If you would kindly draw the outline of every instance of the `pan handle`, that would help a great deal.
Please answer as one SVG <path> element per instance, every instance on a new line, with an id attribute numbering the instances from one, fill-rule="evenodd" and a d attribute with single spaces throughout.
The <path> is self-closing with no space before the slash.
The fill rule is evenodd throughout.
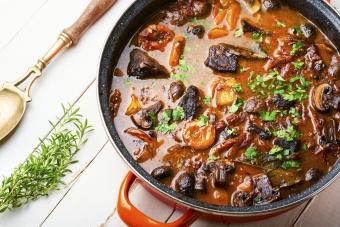
<path id="1" fill-rule="evenodd" d="M 147 216 L 140 211 L 130 202 L 128 193 L 131 186 L 134 182 L 136 180 L 136 176 L 132 172 L 128 172 L 120 187 L 118 201 L 117 206 L 117 210 L 120 217 L 127 225 L 132 227 L 137 226 L 160 227 L 174 227 L 187 226 L 197 219 L 199 215 L 196 211 L 189 209 L 186 212 L 182 217 L 175 221 L 171 223 L 165 223 L 159 222 Z"/>

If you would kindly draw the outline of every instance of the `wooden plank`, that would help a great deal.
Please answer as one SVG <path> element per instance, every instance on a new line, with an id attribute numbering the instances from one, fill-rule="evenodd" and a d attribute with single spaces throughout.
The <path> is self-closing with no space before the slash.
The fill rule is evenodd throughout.
<path id="1" fill-rule="evenodd" d="M 340 202 L 340 198 L 339 194 L 340 188 L 340 179 L 338 179 L 335 182 L 313 199 L 309 205 L 302 214 L 297 221 L 294 226 L 311 226 L 309 227 L 318 226 L 326 226 L 330 227 L 334 226 L 339 226 L 340 224 L 339 208 Z"/>
<path id="2" fill-rule="evenodd" d="M 122 226 L 123 224 L 115 214 L 115 209 L 119 187 L 128 170 L 120 157 L 115 151 L 111 144 L 107 143 L 103 150 L 84 173 L 57 207 L 44 223 L 42 226 L 48 227 L 61 226 L 98 226 L 102 224 L 104 226 Z M 157 220 L 164 221 L 171 213 L 174 208 L 167 206 L 149 194 L 144 188 L 138 184 L 133 186 L 130 192 L 130 198 L 136 207 Z M 76 215 L 69 215 L 75 212 L 76 210 Z"/>

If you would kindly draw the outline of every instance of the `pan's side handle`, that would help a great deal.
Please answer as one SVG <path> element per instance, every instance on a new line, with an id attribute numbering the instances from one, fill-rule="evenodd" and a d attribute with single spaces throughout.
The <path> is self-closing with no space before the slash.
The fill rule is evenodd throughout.
<path id="1" fill-rule="evenodd" d="M 176 227 L 187 226 L 189 225 L 198 218 L 199 214 L 195 211 L 189 209 L 183 216 L 174 222 L 170 223 L 162 223 L 155 220 L 147 216 L 140 211 L 130 202 L 128 194 L 131 186 L 134 182 L 136 180 L 136 176 L 130 171 L 126 176 L 121 185 L 119 192 L 117 207 L 117 211 L 120 217 L 127 225 L 132 227 L 137 226 L 160 227 Z"/>

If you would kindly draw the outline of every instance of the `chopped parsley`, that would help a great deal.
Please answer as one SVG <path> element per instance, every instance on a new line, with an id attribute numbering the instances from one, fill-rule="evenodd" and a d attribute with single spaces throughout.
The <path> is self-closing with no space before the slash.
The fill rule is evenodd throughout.
<path id="1" fill-rule="evenodd" d="M 308 149 L 308 148 L 307 144 L 303 144 L 302 147 L 303 151 L 307 151 Z"/>
<path id="2" fill-rule="evenodd" d="M 186 62 L 183 56 L 183 55 L 180 57 L 179 64 L 177 67 L 178 72 L 176 73 L 172 73 L 170 74 L 170 78 L 173 79 L 187 83 L 187 79 L 189 75 L 189 73 L 193 71 L 192 67 L 189 66 Z"/>
<path id="3" fill-rule="evenodd" d="M 276 137 L 284 139 L 287 141 L 292 141 L 300 137 L 300 132 L 296 130 L 294 126 L 293 125 L 289 125 L 287 129 L 284 129 L 276 131 L 273 133 Z"/>
<path id="4" fill-rule="evenodd" d="M 216 156 L 212 155 L 210 155 L 208 159 L 208 161 L 214 161 L 218 159 Z"/>
<path id="5" fill-rule="evenodd" d="M 228 136 L 233 136 L 238 134 L 238 132 L 234 129 L 228 129 L 225 131 Z"/>
<path id="6" fill-rule="evenodd" d="M 241 93 L 243 92 L 243 90 L 242 86 L 238 83 L 234 85 L 233 88 L 234 88 L 236 92 Z"/>
<path id="7" fill-rule="evenodd" d="M 211 99 L 213 99 L 209 96 L 208 96 L 204 98 L 203 101 L 204 104 L 209 105 L 211 103 Z"/>
<path id="8" fill-rule="evenodd" d="M 292 107 L 291 109 L 290 107 L 289 114 L 294 118 L 300 118 L 301 116 L 299 112 L 298 113 L 297 109 Z"/>
<path id="9" fill-rule="evenodd" d="M 247 148 L 247 149 L 245 153 L 245 157 L 246 155 L 247 159 L 251 160 L 257 157 L 258 156 L 258 152 L 255 148 L 251 147 Z"/>
<path id="10" fill-rule="evenodd" d="M 244 34 L 242 29 L 238 29 L 234 32 L 234 36 L 236 37 L 240 37 Z"/>
<path id="11" fill-rule="evenodd" d="M 298 41 L 292 45 L 292 49 L 290 53 L 290 55 L 297 55 L 300 50 L 304 45 L 305 44 L 301 41 Z"/>
<path id="12" fill-rule="evenodd" d="M 277 20 L 276 23 L 276 27 L 279 28 L 285 28 L 286 26 L 284 22 Z"/>
<path id="13" fill-rule="evenodd" d="M 209 120 L 208 116 L 204 115 L 201 115 L 199 119 L 198 126 L 201 127 L 209 125 L 208 124 L 208 120 Z"/>
<path id="14" fill-rule="evenodd" d="M 252 39 L 260 43 L 264 42 L 263 41 L 263 35 L 262 34 L 258 32 L 254 32 L 253 34 L 252 32 Z"/>
<path id="15" fill-rule="evenodd" d="M 177 127 L 176 123 L 169 124 L 170 121 L 172 116 L 172 111 L 171 109 L 167 109 L 163 111 L 162 115 L 161 122 L 155 129 L 160 132 L 164 134 L 168 134 L 173 132 L 176 128 Z"/>
<path id="16" fill-rule="evenodd" d="M 172 117 L 174 121 L 180 121 L 184 119 L 185 115 L 184 109 L 182 107 L 178 106 L 172 111 Z"/>
<path id="17" fill-rule="evenodd" d="M 300 27 L 297 25 L 295 25 L 291 27 L 291 30 L 293 34 L 298 35 L 302 35 L 303 34 Z"/>
<path id="18" fill-rule="evenodd" d="M 231 107 L 230 106 L 229 112 L 232 113 L 236 113 L 238 110 L 243 104 L 244 103 L 242 99 L 238 97 L 237 98 Z"/>
<path id="19" fill-rule="evenodd" d="M 271 112 L 263 111 L 260 112 L 260 118 L 264 121 L 275 121 L 276 119 L 277 114 L 281 111 L 275 110 Z"/>
<path id="20" fill-rule="evenodd" d="M 124 84 L 127 86 L 131 86 L 132 84 L 132 82 L 130 78 L 125 78 L 124 80 Z"/>
<path id="21" fill-rule="evenodd" d="M 206 30 L 210 30 L 212 28 L 212 24 L 207 21 L 208 20 L 202 19 L 198 19 L 194 17 L 192 20 L 192 23 L 196 25 L 200 25 L 204 26 Z"/>
<path id="22" fill-rule="evenodd" d="M 268 153 L 271 155 L 276 157 L 276 159 L 282 160 L 283 158 L 283 156 L 288 156 L 290 155 L 290 151 L 289 149 L 285 149 L 281 147 L 277 146 L 274 146 Z"/>
<path id="23" fill-rule="evenodd" d="M 243 67 L 241 67 L 240 70 L 241 73 L 243 73 L 247 71 L 247 68 Z"/>
<path id="24" fill-rule="evenodd" d="M 284 161 L 281 166 L 283 169 L 298 168 L 300 168 L 300 163 L 299 161 L 291 160 L 287 160 L 289 161 Z"/>
<path id="25" fill-rule="evenodd" d="M 303 68 L 304 64 L 305 63 L 300 60 L 293 62 L 293 64 L 296 70 L 301 70 Z"/>
<path id="26" fill-rule="evenodd" d="M 147 112 L 147 116 L 152 120 L 152 124 L 155 125 L 157 124 L 157 117 L 155 113 L 153 112 Z"/>

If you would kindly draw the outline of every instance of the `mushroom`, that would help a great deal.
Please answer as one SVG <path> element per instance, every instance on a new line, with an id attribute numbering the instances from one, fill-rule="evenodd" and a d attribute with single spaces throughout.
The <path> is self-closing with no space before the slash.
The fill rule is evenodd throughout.
<path id="1" fill-rule="evenodd" d="M 254 14 L 258 12 L 261 8 L 261 1 L 259 0 L 240 0 L 240 1 L 246 8 L 251 14 Z"/>
<path id="2" fill-rule="evenodd" d="M 323 112 L 329 111 L 331 107 L 335 109 L 338 109 L 340 100 L 340 96 L 336 94 L 335 89 L 330 85 L 325 83 L 319 85 L 315 88 L 314 89 L 312 99 L 314 107 L 320 111 Z"/>
<path id="3" fill-rule="evenodd" d="M 156 116 L 163 106 L 163 104 L 161 101 L 157 101 L 157 102 L 148 107 L 144 109 L 139 110 L 138 112 L 132 115 L 131 114 L 131 119 L 136 126 L 142 129 L 146 129 L 144 130 L 150 129 L 153 125 L 156 118 Z"/>

